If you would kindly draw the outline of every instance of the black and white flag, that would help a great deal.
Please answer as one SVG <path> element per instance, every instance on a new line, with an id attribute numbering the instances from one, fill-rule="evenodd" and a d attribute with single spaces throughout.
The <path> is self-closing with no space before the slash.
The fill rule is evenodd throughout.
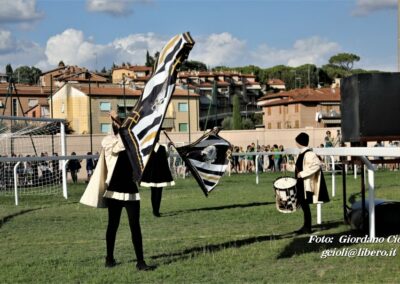
<path id="1" fill-rule="evenodd" d="M 172 38 L 165 46 L 160 53 L 152 76 L 145 86 L 143 93 L 131 114 L 124 121 L 120 129 L 120 135 L 126 149 L 130 161 L 134 170 L 133 176 L 135 181 L 140 181 L 144 170 L 159 134 L 170 100 L 175 88 L 177 70 L 181 64 L 187 57 L 194 44 L 194 42 L 189 33 L 183 33 Z"/>
<path id="2" fill-rule="evenodd" d="M 225 172 L 228 166 L 227 151 L 231 146 L 229 142 L 218 135 L 219 129 L 215 128 L 214 129 L 205 134 L 192 144 L 175 148 L 197 181 L 205 195 L 206 195 L 216 187 L 221 177 Z"/>

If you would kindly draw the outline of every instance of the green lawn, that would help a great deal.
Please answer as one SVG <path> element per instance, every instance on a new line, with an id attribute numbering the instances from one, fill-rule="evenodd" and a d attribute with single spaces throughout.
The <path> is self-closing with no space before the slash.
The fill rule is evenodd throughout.
<path id="1" fill-rule="evenodd" d="M 93 209 L 78 203 L 85 185 L 69 185 L 69 199 L 65 200 L 60 196 L 21 196 L 19 206 L 15 206 L 13 197 L 0 197 L 0 283 L 238 283 L 273 283 L 342 282 L 395 283 L 400 277 L 400 240 L 394 244 L 345 244 L 337 242 L 341 235 L 357 235 L 343 222 L 341 176 L 336 177 L 337 190 L 336 197 L 322 207 L 323 225 L 316 225 L 316 207 L 312 206 L 314 235 L 333 237 L 334 243 L 309 243 L 309 235 L 296 236 L 292 233 L 302 225 L 302 212 L 283 214 L 276 211 L 272 184 L 279 174 L 260 174 L 260 183 L 256 185 L 254 175 L 235 175 L 223 177 L 218 187 L 206 198 L 192 178 L 177 180 L 177 186 L 165 190 L 161 207 L 162 218 L 152 217 L 149 189 L 141 189 L 141 220 L 146 262 L 158 265 L 156 271 L 138 272 L 135 268 L 135 256 L 132 247 L 126 213 L 122 216 L 117 238 L 115 257 L 120 264 L 111 269 L 104 267 L 105 247 L 105 230 L 107 223 L 107 209 Z M 376 176 L 377 197 L 400 200 L 400 176 L 398 172 L 378 172 Z M 322 251 L 327 248 L 339 250 L 358 248 L 397 250 L 397 257 L 333 257 L 321 258 Z M 359 191 L 360 179 L 355 180 L 351 174 L 347 176 L 348 194 Z M 326 175 L 330 192 L 331 179 Z"/>

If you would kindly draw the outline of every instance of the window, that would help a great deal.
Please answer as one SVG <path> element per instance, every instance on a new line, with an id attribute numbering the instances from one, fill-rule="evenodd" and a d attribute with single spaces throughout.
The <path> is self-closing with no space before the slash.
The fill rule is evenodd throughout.
<path id="1" fill-rule="evenodd" d="M 299 111 L 299 106 L 297 103 L 295 106 L 295 113 L 298 113 Z"/>
<path id="2" fill-rule="evenodd" d="M 271 129 L 272 127 L 271 123 L 268 123 L 268 129 Z"/>
<path id="3" fill-rule="evenodd" d="M 282 106 L 279 106 L 279 114 L 282 114 Z"/>
<path id="4" fill-rule="evenodd" d="M 271 107 L 269 107 L 268 106 L 267 111 L 268 116 L 271 116 Z"/>
<path id="5" fill-rule="evenodd" d="M 281 129 L 281 122 L 278 122 L 277 124 L 277 128 L 280 129 Z"/>
<path id="6" fill-rule="evenodd" d="M 111 103 L 109 102 L 100 102 L 100 110 L 103 111 L 110 111 L 111 109 Z"/>
<path id="7" fill-rule="evenodd" d="M 187 132 L 188 130 L 188 124 L 186 123 L 179 123 L 179 132 Z"/>
<path id="8" fill-rule="evenodd" d="M 295 123 L 295 128 L 299 128 L 300 127 L 299 124 L 299 120 L 296 120 Z"/>
<path id="9" fill-rule="evenodd" d="M 283 107 L 285 108 L 285 112 L 287 115 L 288 111 L 288 106 Z"/>
<path id="10" fill-rule="evenodd" d="M 100 132 L 103 133 L 111 133 L 111 124 L 109 123 L 101 123 L 100 126 Z"/>
<path id="11" fill-rule="evenodd" d="M 188 112 L 188 104 L 186 103 L 178 103 L 178 111 L 181 112 Z"/>
<path id="12" fill-rule="evenodd" d="M 33 107 L 37 105 L 38 103 L 38 99 L 28 99 L 28 105 L 29 107 Z"/>

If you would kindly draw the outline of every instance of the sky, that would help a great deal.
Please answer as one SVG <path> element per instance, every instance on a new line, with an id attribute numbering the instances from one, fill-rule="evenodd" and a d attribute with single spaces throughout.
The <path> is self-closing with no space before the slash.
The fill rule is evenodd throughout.
<path id="1" fill-rule="evenodd" d="M 92 70 L 99 70 L 127 62 L 133 65 L 144 65 L 147 50 L 152 55 L 161 50 L 166 42 L 175 35 L 188 31 L 196 42 L 189 56 L 189 60 L 203 61 L 209 68 L 222 65 L 232 67 L 251 65 L 267 68 L 279 65 L 286 65 L 294 67 L 309 63 L 321 66 L 328 63 L 330 57 L 338 53 L 344 52 L 356 54 L 362 59 L 353 67 L 370 70 L 397 71 L 397 0 L 0 0 L 0 72 L 5 72 L 5 66 L 10 63 L 14 69 L 22 65 L 34 66 L 44 71 L 55 68 L 61 59 L 65 64 L 86 67 Z"/>

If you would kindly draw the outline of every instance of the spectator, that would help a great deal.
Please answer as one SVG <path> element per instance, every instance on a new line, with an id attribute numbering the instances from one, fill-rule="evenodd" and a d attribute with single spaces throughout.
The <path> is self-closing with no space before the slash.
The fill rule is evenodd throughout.
<path id="1" fill-rule="evenodd" d="M 86 182 L 88 183 L 90 179 L 91 175 L 92 176 L 94 168 L 94 162 L 92 158 L 87 158 L 86 161 L 87 180 Z M 92 152 L 87 152 L 87 155 L 92 155 Z"/>
<path id="2" fill-rule="evenodd" d="M 80 161 L 76 159 L 72 159 L 68 162 L 67 169 L 71 174 L 71 177 L 73 181 L 73 183 L 77 183 L 78 181 L 77 174 L 79 171 L 79 170 L 81 167 Z M 70 154 L 74 156 L 77 154 L 74 152 L 73 152 Z"/>

